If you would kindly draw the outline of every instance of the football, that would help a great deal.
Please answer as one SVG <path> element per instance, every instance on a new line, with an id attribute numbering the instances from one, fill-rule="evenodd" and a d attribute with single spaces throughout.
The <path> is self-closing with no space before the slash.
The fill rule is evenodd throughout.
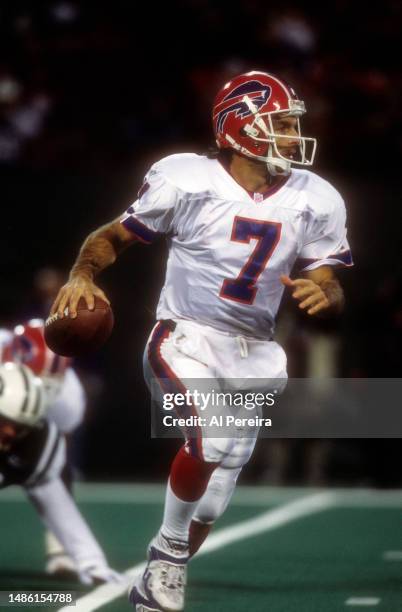
<path id="1" fill-rule="evenodd" d="M 79 357 L 93 352 L 97 350 L 103 345 L 110 335 L 112 331 L 114 323 L 114 319 L 112 310 L 106 302 L 95 296 L 95 305 L 94 310 L 89 310 L 84 298 L 80 298 L 77 308 L 77 314 L 76 318 L 70 318 L 66 308 L 65 315 L 62 319 L 56 314 L 51 316 L 46 320 L 44 333 L 46 342 L 49 348 L 57 354 L 69 357 Z"/>

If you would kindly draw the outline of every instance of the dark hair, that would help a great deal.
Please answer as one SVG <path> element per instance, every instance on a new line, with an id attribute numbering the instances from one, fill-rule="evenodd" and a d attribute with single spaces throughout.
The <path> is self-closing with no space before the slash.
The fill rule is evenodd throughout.
<path id="1" fill-rule="evenodd" d="M 220 149 L 215 146 L 210 146 L 205 154 L 208 159 L 220 159 L 224 163 L 229 163 L 231 160 L 233 154 L 233 150 L 228 148 Z"/>

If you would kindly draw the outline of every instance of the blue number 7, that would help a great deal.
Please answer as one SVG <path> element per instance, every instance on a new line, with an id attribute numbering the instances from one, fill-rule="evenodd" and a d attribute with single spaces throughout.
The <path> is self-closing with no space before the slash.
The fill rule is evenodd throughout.
<path id="1" fill-rule="evenodd" d="M 282 224 L 280 223 L 253 219 L 235 216 L 231 237 L 231 241 L 240 242 L 245 244 L 249 244 L 251 239 L 257 240 L 256 246 L 241 270 L 237 278 L 226 278 L 223 283 L 220 292 L 220 297 L 251 305 L 254 302 L 258 289 L 256 285 L 258 278 L 265 268 L 279 241 L 281 233 Z"/>

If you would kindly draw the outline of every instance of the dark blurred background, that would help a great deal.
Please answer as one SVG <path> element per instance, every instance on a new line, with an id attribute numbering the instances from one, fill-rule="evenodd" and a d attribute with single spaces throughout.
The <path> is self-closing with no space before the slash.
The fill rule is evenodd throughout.
<path id="1" fill-rule="evenodd" d="M 213 142 L 210 120 L 211 102 L 218 88 L 233 75 L 255 68 L 274 72 L 291 83 L 309 110 L 303 122 L 304 134 L 318 137 L 319 146 L 315 171 L 335 184 L 346 200 L 355 267 L 339 274 L 347 296 L 347 311 L 340 321 L 325 323 L 306 321 L 285 298 L 278 326 L 278 338 L 288 350 L 290 376 L 400 377 L 402 328 L 401 251 L 402 194 L 399 165 L 402 149 L 402 74 L 399 50 L 402 30 L 402 4 L 397 0 L 371 4 L 349 0 L 335 0 L 329 5 L 301 2 L 269 3 L 262 1 L 173 0 L 163 4 L 110 1 L 2 1 L 0 8 L 0 161 L 2 233 L 0 326 L 11 326 L 30 316 L 45 316 L 54 285 L 63 283 L 83 239 L 93 229 L 121 214 L 135 198 L 145 172 L 153 162 L 173 152 L 204 152 Z M 76 364 L 91 400 L 85 423 L 76 436 L 75 462 L 83 477 L 95 479 L 160 479 L 166 475 L 178 440 L 150 440 L 149 400 L 142 377 L 142 350 L 153 323 L 155 308 L 164 273 L 165 243 L 150 247 L 136 247 L 123 254 L 118 263 L 102 275 L 100 283 L 110 297 L 116 317 L 115 331 L 107 346 L 94 357 Z M 243 479 L 263 483 L 356 484 L 401 485 L 401 441 L 262 441 Z"/>

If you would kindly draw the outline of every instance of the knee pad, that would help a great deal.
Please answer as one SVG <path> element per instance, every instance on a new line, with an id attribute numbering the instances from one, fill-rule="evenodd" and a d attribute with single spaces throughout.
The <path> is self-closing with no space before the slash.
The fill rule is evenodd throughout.
<path id="1" fill-rule="evenodd" d="M 229 469 L 233 469 L 240 468 L 246 464 L 249 460 L 253 452 L 256 442 L 256 437 L 248 438 L 250 437 L 243 437 L 235 440 L 231 448 L 230 453 L 223 458 L 221 462 L 221 467 Z"/>
<path id="2" fill-rule="evenodd" d="M 212 438 L 206 437 L 202 439 L 202 445 L 203 457 L 206 462 L 210 462 L 217 463 L 221 464 L 231 453 L 236 440 L 229 438 Z"/>
<path id="3" fill-rule="evenodd" d="M 253 452 L 256 443 L 258 430 L 253 437 L 225 438 L 204 438 L 202 442 L 203 453 L 205 461 L 219 463 L 222 467 L 230 469 L 240 468 L 248 462 Z"/>
<path id="4" fill-rule="evenodd" d="M 224 512 L 232 496 L 237 480 L 242 468 L 229 469 L 218 467 L 213 473 L 210 479 L 207 489 L 202 498 L 193 517 L 197 521 L 205 524 L 215 522 Z"/>

